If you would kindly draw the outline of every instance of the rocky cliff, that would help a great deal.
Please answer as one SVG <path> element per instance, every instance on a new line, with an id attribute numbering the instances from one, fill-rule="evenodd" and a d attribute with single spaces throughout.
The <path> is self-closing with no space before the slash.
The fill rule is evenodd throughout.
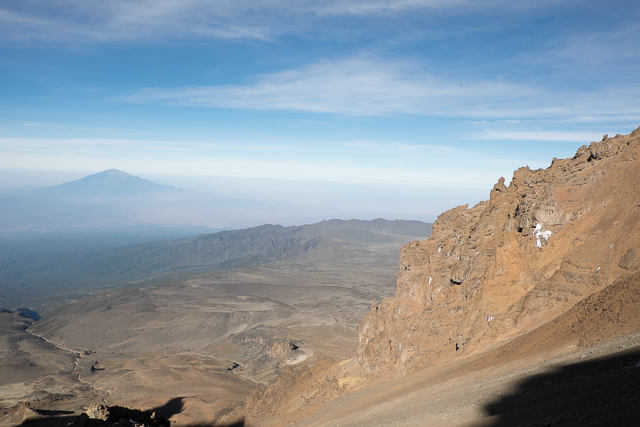
<path id="1" fill-rule="evenodd" d="M 640 332 L 640 128 L 629 135 L 603 138 L 601 142 L 581 147 L 572 158 L 554 161 L 546 170 L 518 169 L 507 188 L 503 177 L 493 186 L 489 200 L 472 207 L 461 206 L 439 215 L 429 240 L 410 242 L 402 248 L 395 296 L 373 304 L 359 326 L 359 345 L 351 359 L 285 372 L 266 389 L 256 390 L 248 401 L 247 410 L 249 420 L 264 420 L 261 425 L 274 425 L 305 416 L 324 402 L 346 393 L 369 387 L 395 377 L 436 366 L 440 369 L 474 370 L 478 366 L 499 366 L 516 362 L 524 366 Z"/>
<path id="2" fill-rule="evenodd" d="M 640 269 L 640 133 L 640 128 L 629 135 L 603 138 L 601 142 L 581 147 L 573 158 L 553 161 L 548 169 L 532 170 L 525 166 L 516 171 L 508 187 L 502 177 L 490 192 L 490 199 L 471 208 L 461 206 L 440 215 L 434 225 L 432 235 L 428 240 L 411 242 L 402 248 L 395 297 L 374 304 L 360 326 L 360 341 L 356 356 L 357 362 L 366 373 L 385 373 L 395 376 L 425 368 L 450 358 L 479 352 L 505 340 L 535 329 L 553 320 L 593 294 Z"/>

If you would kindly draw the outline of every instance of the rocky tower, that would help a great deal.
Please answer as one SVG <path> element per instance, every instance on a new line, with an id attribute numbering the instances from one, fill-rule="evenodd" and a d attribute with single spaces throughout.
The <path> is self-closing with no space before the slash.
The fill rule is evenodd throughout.
<path id="1" fill-rule="evenodd" d="M 397 375 L 425 368 L 457 355 L 475 353 L 507 339 L 535 329 L 566 312 L 578 302 L 640 268 L 640 129 L 627 136 L 605 137 L 601 142 L 581 147 L 572 159 L 556 160 L 545 170 L 518 169 L 508 188 L 500 178 L 491 192 L 489 201 L 482 202 L 470 209 L 462 206 L 443 213 L 434 224 L 432 236 L 428 240 L 409 243 L 402 248 L 395 296 L 373 305 L 360 326 L 360 342 L 357 351 L 357 362 L 365 371 Z"/>

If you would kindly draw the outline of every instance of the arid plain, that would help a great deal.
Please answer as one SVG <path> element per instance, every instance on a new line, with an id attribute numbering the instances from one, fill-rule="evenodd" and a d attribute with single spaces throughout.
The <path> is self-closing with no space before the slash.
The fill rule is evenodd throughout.
<path id="1" fill-rule="evenodd" d="M 179 410 L 173 409 L 171 420 L 176 426 L 243 419 L 246 398 L 252 391 L 273 381 L 283 366 L 310 366 L 327 357 L 337 360 L 348 358 L 358 341 L 357 326 L 374 300 L 393 295 L 397 258 L 404 243 L 430 233 L 430 225 L 424 222 L 377 221 L 331 221 L 295 228 L 295 238 L 282 240 L 282 247 L 272 241 L 282 238 L 255 233 L 254 251 L 239 252 L 240 256 L 228 260 L 234 267 L 202 273 L 198 268 L 210 269 L 211 264 L 198 260 L 196 270 L 152 278 L 124 288 L 112 288 L 52 311 L 36 322 L 13 313 L 3 313 L 7 323 L 3 336 L 14 344 L 15 351 L 6 354 L 4 369 L 23 366 L 23 373 L 4 377 L 2 389 L 13 398 L 3 401 L 6 422 L 29 417 L 10 407 L 21 401 L 40 411 L 77 411 L 99 401 L 145 409 L 157 408 L 179 399 Z M 44 366 L 34 374 L 29 368 L 45 349 L 60 361 Z M 176 241 L 179 248 L 195 246 L 190 243 L 198 237 Z M 209 239 L 219 243 L 223 235 L 230 241 L 229 233 L 220 233 Z M 155 275 L 154 269 L 144 269 L 138 276 Z M 45 379 L 56 386 L 52 388 L 41 388 Z M 158 250 L 155 246 L 142 246 L 135 249 Z M 164 268 L 170 264 L 171 255 L 165 255 Z M 85 394 L 87 387 L 95 391 L 94 395 Z M 24 337 L 34 344 L 27 349 Z M 151 263 L 156 263 L 158 255 L 154 252 Z M 113 259 L 113 250 L 106 257 Z M 241 268 L 246 264 L 259 266 Z"/>

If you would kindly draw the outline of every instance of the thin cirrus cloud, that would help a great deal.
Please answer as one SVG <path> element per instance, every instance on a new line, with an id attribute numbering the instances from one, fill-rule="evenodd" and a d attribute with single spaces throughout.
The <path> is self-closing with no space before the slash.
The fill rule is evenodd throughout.
<path id="1" fill-rule="evenodd" d="M 618 27 L 599 29 L 588 34 L 573 35 L 560 43 L 561 47 L 550 51 L 550 61 L 570 62 L 576 64 L 590 65 L 625 61 L 631 59 L 636 59 L 640 57 L 640 52 L 637 48 L 637 42 L 640 38 L 640 24 L 635 23 L 631 24 L 626 23 Z"/>
<path id="2" fill-rule="evenodd" d="M 182 142 L 152 140 L 128 139 L 80 138 L 76 139 L 25 137 L 0 137 L 0 153 L 7 155 L 11 153 L 34 153 L 65 156 L 80 153 L 88 153 L 98 156 L 116 152 L 125 157 L 145 156 L 151 153 L 156 157 L 164 155 L 173 156 L 177 153 L 183 156 L 195 156 L 210 155 L 215 152 L 242 152 L 247 151 L 254 152 L 296 152 L 302 150 L 298 147 L 293 145 L 271 143 L 266 145 L 232 139 L 224 142 Z"/>
<path id="3" fill-rule="evenodd" d="M 480 140 L 503 140 L 526 141 L 547 141 L 570 142 L 580 142 L 593 141 L 597 139 L 600 135 L 593 132 L 573 131 L 517 131 L 495 130 L 486 130 L 476 137 Z"/>
<path id="4" fill-rule="evenodd" d="M 635 101 L 640 93 L 640 86 L 606 87 L 589 92 L 576 90 L 553 91 L 527 83 L 515 83 L 499 80 L 455 81 L 451 78 L 436 77 L 425 72 L 416 64 L 363 58 L 345 60 L 324 61 L 298 69 L 263 75 L 246 84 L 168 88 L 146 88 L 122 99 L 131 102 L 156 102 L 170 105 L 215 108 L 300 111 L 316 113 L 331 113 L 357 116 L 364 115 L 382 116 L 398 114 L 496 119 L 550 118 L 557 120 L 580 121 L 586 117 L 610 120 L 627 120 L 640 114 L 640 108 Z"/>
<path id="5" fill-rule="evenodd" d="M 78 0 L 58 0 L 54 2 L 44 2 L 33 0 L 25 0 L 0 6 L 0 35 L 5 42 L 73 42 L 77 43 L 134 41 L 139 40 L 155 41 L 182 38 L 247 39 L 267 40 L 284 33 L 295 32 L 323 31 L 322 18 L 332 19 L 337 16 L 356 18 L 372 16 L 393 19 L 411 13 L 447 11 L 456 14 L 467 14 L 477 10 L 495 10 L 532 7 L 525 1 L 483 0 L 368 0 L 327 0 L 321 1 L 267 0 L 259 2 L 247 0 L 116 0 L 105 2 L 89 2 Z"/>
<path id="6" fill-rule="evenodd" d="M 262 24 L 242 15 L 242 10 L 229 1 L 218 1 L 214 2 L 161 0 L 155 1 L 135 1 L 85 2 L 73 0 L 57 1 L 54 7 L 45 3 L 26 0 L 13 6 L 0 6 L 0 34 L 6 42 L 54 42 L 91 43 L 151 40 L 155 41 L 173 38 L 267 39 L 272 31 Z"/>
<path id="7" fill-rule="evenodd" d="M 391 64 L 387 62 L 362 59 L 325 61 L 297 70 L 289 70 L 261 76 L 251 83 L 243 85 L 204 86 L 173 88 L 146 88 L 122 99 L 132 102 L 160 102 L 171 105 L 218 108 L 270 110 L 283 110 L 352 115 L 385 115 L 399 113 L 426 115 L 466 115 L 471 116 L 492 114 L 486 103 L 514 102 L 518 99 L 532 95 L 535 91 L 530 86 L 498 81 L 480 81 L 467 84 L 435 77 L 420 71 L 410 64 Z M 504 114 L 498 110 L 494 110 L 497 115 Z"/>
<path id="8" fill-rule="evenodd" d="M 313 12 L 320 16 L 325 15 L 366 15 L 403 12 L 424 9 L 450 9 L 466 5 L 471 6 L 470 2 L 463 0 L 402 0 L 398 1 L 388 0 L 381 0 L 377 1 L 335 1 L 313 2 L 301 2 L 297 5 L 303 10 Z"/>

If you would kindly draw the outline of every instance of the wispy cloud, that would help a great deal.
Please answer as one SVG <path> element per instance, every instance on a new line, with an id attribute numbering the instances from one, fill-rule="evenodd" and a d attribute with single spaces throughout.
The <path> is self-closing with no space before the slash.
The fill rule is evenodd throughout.
<path id="1" fill-rule="evenodd" d="M 133 41 L 156 41 L 184 38 L 251 39 L 266 40 L 283 33 L 292 32 L 322 31 L 323 25 L 313 25 L 315 18 L 332 18 L 337 16 L 354 17 L 387 17 L 396 18 L 407 13 L 443 11 L 457 13 L 472 13 L 476 10 L 512 9 L 532 6 L 527 1 L 485 0 L 304 0 L 264 0 L 258 2 L 251 0 L 114 0 L 103 2 L 90 2 L 79 0 L 57 0 L 53 2 L 44 2 L 36 0 L 25 0 L 0 4 L 0 38 L 6 42 L 62 42 L 85 43 Z M 537 2 L 535 8 L 552 1 Z"/>
<path id="2" fill-rule="evenodd" d="M 440 115 L 476 115 L 470 107 L 461 107 L 471 102 L 485 114 L 490 114 L 487 107 L 482 106 L 486 102 L 511 101 L 533 94 L 533 88 L 499 81 L 480 81 L 463 85 L 458 82 L 431 76 L 410 63 L 395 63 L 357 58 L 343 61 L 325 61 L 297 70 L 290 70 L 258 77 L 252 84 L 175 88 L 148 88 L 124 99 L 134 102 L 160 101 L 166 104 L 201 107 L 270 110 L 291 110 L 352 115 L 385 115 L 399 113 Z"/>
<path id="3" fill-rule="evenodd" d="M 153 153 L 154 155 L 179 153 L 183 155 L 208 153 L 226 151 L 240 152 L 244 151 L 259 152 L 296 152 L 301 148 L 285 144 L 260 144 L 253 142 L 242 142 L 235 140 L 224 142 L 169 141 L 138 139 L 113 139 L 91 138 L 58 139 L 48 138 L 0 137 L 0 152 L 44 153 L 53 154 L 71 153 L 75 154 L 83 152 L 98 153 L 108 153 L 117 152 L 127 156 L 138 154 Z"/>
<path id="4" fill-rule="evenodd" d="M 123 99 L 132 102 L 158 102 L 172 105 L 216 108 L 299 111 L 353 115 L 379 115 L 408 114 L 453 117 L 519 119 L 534 118 L 575 119 L 598 116 L 614 120 L 619 116 L 640 118 L 640 106 L 635 102 L 640 92 L 640 86 L 619 88 L 615 87 L 602 88 L 593 92 L 577 91 L 553 92 L 530 83 L 516 83 L 500 80 L 455 81 L 451 78 L 437 77 L 428 73 L 414 63 L 357 57 L 349 60 L 323 61 L 303 68 L 259 76 L 248 84 L 170 88 L 147 88 Z"/>
<path id="5" fill-rule="evenodd" d="M 593 141 L 603 136 L 593 132 L 571 131 L 517 131 L 495 130 L 486 130 L 477 136 L 477 139 L 484 140 L 503 140 L 526 141 L 547 141 L 570 142 L 580 142 L 584 143 L 588 141 Z"/>
<path id="6" fill-rule="evenodd" d="M 298 6 L 315 13 L 319 15 L 367 15 L 394 12 L 403 12 L 415 10 L 432 9 L 450 9 L 462 6 L 472 6 L 468 0 L 375 0 L 373 1 L 346 1 L 300 2 Z"/>
<path id="7" fill-rule="evenodd" d="M 0 6 L 0 34 L 6 42 L 65 42 L 82 43 L 136 41 L 188 38 L 253 39 L 267 39 L 273 31 L 266 27 L 266 23 L 255 22 L 246 13 L 252 11 L 248 4 L 241 5 L 234 2 L 225 0 L 209 2 L 202 0 L 179 1 L 173 0 L 145 0 L 137 1 L 117 0 L 106 2 L 86 2 L 75 0 L 58 0 L 54 7 L 35 1 L 26 0 L 13 6 Z"/>
<path id="8" fill-rule="evenodd" d="M 552 61 L 570 62 L 574 64 L 578 63 L 584 65 L 599 65 L 617 63 L 631 59 L 635 60 L 640 58 L 640 51 L 637 46 L 640 39 L 640 24 L 636 23 L 631 24 L 626 23 L 618 27 L 610 28 L 600 28 L 591 31 L 587 34 L 573 34 L 564 40 L 556 41 L 560 46 L 555 49 L 550 50 L 549 55 Z"/>

